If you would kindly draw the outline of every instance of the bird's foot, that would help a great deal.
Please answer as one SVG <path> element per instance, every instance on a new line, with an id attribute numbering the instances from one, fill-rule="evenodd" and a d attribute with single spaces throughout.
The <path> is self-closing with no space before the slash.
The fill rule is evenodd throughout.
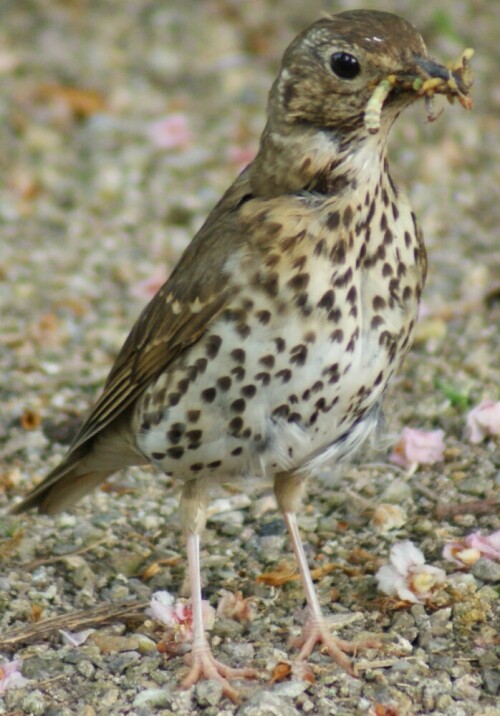
<path id="1" fill-rule="evenodd" d="M 190 669 L 188 673 L 181 683 L 181 688 L 188 689 L 199 681 L 204 679 L 219 681 L 222 686 L 223 694 L 235 703 L 239 703 L 239 696 L 237 690 L 230 685 L 229 679 L 249 679 L 258 677 L 258 672 L 250 668 L 233 668 L 226 665 L 217 660 L 213 655 L 208 643 L 198 648 L 187 655 L 186 659 L 190 665 Z"/>
<path id="2" fill-rule="evenodd" d="M 321 644 L 335 662 L 343 668 L 348 673 L 354 676 L 356 675 L 356 668 L 348 654 L 354 654 L 361 648 L 373 648 L 381 645 L 376 639 L 366 639 L 356 643 L 348 641 L 332 636 L 329 626 L 324 618 L 319 619 L 309 617 L 299 637 L 293 640 L 291 645 L 301 649 L 297 660 L 301 661 L 307 659 L 311 654 L 316 644 Z"/>

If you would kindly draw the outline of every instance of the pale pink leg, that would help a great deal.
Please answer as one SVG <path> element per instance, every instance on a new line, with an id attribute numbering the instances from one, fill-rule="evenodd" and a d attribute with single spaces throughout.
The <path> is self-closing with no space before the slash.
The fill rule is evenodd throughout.
<path id="1" fill-rule="evenodd" d="M 308 616 L 300 637 L 293 644 L 300 648 L 299 660 L 305 660 L 312 652 L 316 643 L 323 644 L 332 658 L 350 674 L 355 674 L 355 668 L 347 654 L 354 654 L 359 647 L 379 646 L 378 642 L 367 640 L 360 644 L 355 644 L 342 640 L 331 635 L 329 626 L 323 616 L 308 566 L 297 523 L 296 515 L 305 487 L 305 480 L 302 476 L 286 473 L 281 473 L 275 477 L 275 494 L 289 532 L 293 548 L 299 568 L 301 579 L 307 602 Z"/>
<path id="2" fill-rule="evenodd" d="M 189 533 L 187 537 L 187 549 L 193 613 L 193 644 L 189 659 L 191 667 L 181 684 L 181 688 L 188 688 L 203 679 L 214 679 L 221 682 L 224 694 L 234 702 L 238 702 L 238 693 L 229 683 L 227 679 L 254 678 L 258 675 L 255 670 L 248 668 L 237 669 L 228 667 L 214 658 L 203 627 L 201 590 L 200 565 L 200 539 L 198 534 Z"/>
<path id="3" fill-rule="evenodd" d="M 284 512 L 284 519 L 287 526 L 298 565 L 302 583 L 306 597 L 308 610 L 308 616 L 301 635 L 292 645 L 302 648 L 299 654 L 299 660 L 304 660 L 310 655 L 317 643 L 323 644 L 332 658 L 349 673 L 354 674 L 355 668 L 346 653 L 354 653 L 357 649 L 353 643 L 333 637 L 322 613 L 306 559 L 297 523 L 296 514 L 292 512 Z"/>

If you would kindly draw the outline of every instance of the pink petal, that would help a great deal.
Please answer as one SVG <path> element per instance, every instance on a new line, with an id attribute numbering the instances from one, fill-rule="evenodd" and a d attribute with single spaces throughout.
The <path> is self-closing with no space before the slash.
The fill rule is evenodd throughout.
<path id="1" fill-rule="evenodd" d="M 146 613 L 154 619 L 162 623 L 167 626 L 172 626 L 178 622 L 175 616 L 174 599 L 170 593 L 166 591 L 158 591 L 152 595 L 150 603 L 150 608 L 146 610 Z"/>
<path id="2" fill-rule="evenodd" d="M 390 461 L 406 468 L 413 465 L 424 464 L 430 465 L 443 460 L 445 447 L 443 438 L 445 434 L 443 430 L 429 431 L 423 431 L 406 427 L 403 430 L 399 441 L 394 448 L 389 458 Z"/>
<path id="3" fill-rule="evenodd" d="M 472 533 L 465 538 L 465 543 L 467 547 L 478 550 L 483 555 L 493 560 L 500 561 L 500 529 L 490 535 L 483 535 L 479 532 Z"/>
<path id="4" fill-rule="evenodd" d="M 468 439 L 473 443 L 480 443 L 488 436 L 500 436 L 500 402 L 495 402 L 491 400 L 483 400 L 480 404 L 471 410 L 468 414 L 466 420 Z"/>
<path id="5" fill-rule="evenodd" d="M 188 125 L 187 117 L 180 113 L 170 115 L 151 124 L 148 129 L 148 134 L 153 145 L 161 149 L 187 148 L 192 142 L 193 137 Z"/>
<path id="6" fill-rule="evenodd" d="M 403 576 L 406 577 L 411 569 L 417 565 L 422 565 L 426 562 L 423 553 L 410 540 L 406 540 L 392 545 L 390 552 L 390 562 L 398 573 Z"/>
<path id="7" fill-rule="evenodd" d="M 242 147 L 234 145 L 230 145 L 227 151 L 228 159 L 242 169 L 245 167 L 254 159 L 256 152 L 255 146 Z"/>
<path id="8" fill-rule="evenodd" d="M 14 660 L 0 665 L 0 695 L 2 695 L 9 689 L 20 688 L 26 685 L 29 681 L 20 673 L 20 668 L 22 664 L 22 660 Z"/>
<path id="9" fill-rule="evenodd" d="M 89 635 L 95 631 L 95 630 L 91 628 L 74 633 L 62 630 L 59 630 L 65 644 L 77 647 L 85 643 Z"/>
<path id="10" fill-rule="evenodd" d="M 151 276 L 131 286 L 130 293 L 133 297 L 142 300 L 150 300 L 155 295 L 165 282 L 167 280 L 168 276 L 167 272 L 164 266 L 158 266 Z"/>

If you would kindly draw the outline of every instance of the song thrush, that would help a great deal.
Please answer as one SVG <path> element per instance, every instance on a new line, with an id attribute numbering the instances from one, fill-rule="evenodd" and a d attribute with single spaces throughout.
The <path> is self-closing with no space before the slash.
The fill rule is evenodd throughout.
<path id="1" fill-rule="evenodd" d="M 423 40 L 411 24 L 390 13 L 358 10 L 323 18 L 298 35 L 286 51 L 269 97 L 268 118 L 256 158 L 227 190 L 185 252 L 170 278 L 140 315 L 117 358 L 102 393 L 62 463 L 15 508 L 16 513 L 34 507 L 49 514 L 65 508 L 122 467 L 151 463 L 184 483 L 179 509 L 185 533 L 194 613 L 194 635 L 191 670 L 182 685 L 189 686 L 201 678 L 219 678 L 228 697 L 237 698 L 227 679 L 254 675 L 251 669 L 230 669 L 213 658 L 202 624 L 199 543 L 206 517 L 207 494 L 211 484 L 247 475 L 273 476 L 277 500 L 287 525 L 307 598 L 308 616 L 300 641 L 302 660 L 321 642 L 336 661 L 350 671 L 352 645 L 331 636 L 321 611 L 298 532 L 296 515 L 308 476 L 330 461 L 339 462 L 359 447 L 375 427 L 384 391 L 409 348 L 426 270 L 426 254 L 421 233 L 406 197 L 395 185 L 388 171 L 386 143 L 390 127 L 401 111 L 420 96 L 441 92 L 468 105 L 469 77 L 465 61 L 452 71 L 429 59 Z"/>

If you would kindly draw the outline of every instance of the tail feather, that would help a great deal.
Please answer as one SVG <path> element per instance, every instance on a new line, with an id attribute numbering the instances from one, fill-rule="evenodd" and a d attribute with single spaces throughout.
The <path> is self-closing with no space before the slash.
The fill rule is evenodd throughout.
<path id="1" fill-rule="evenodd" d="M 24 500 L 11 510 L 15 515 L 37 507 L 39 512 L 53 514 L 65 509 L 78 500 L 115 472 L 129 466 L 143 464 L 147 461 L 133 445 L 125 431 L 116 428 L 107 431 L 70 451 L 61 463 L 46 476 L 44 480 L 29 493 Z"/>

